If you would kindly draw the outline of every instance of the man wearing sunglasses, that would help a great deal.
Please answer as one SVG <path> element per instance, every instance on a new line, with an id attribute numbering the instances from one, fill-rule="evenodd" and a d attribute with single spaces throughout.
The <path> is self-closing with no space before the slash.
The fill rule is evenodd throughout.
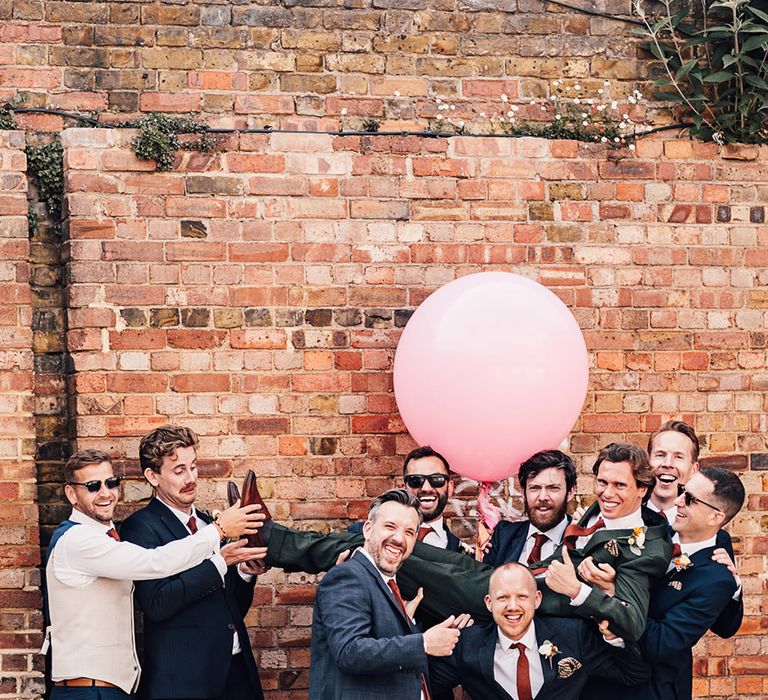
<path id="1" fill-rule="evenodd" d="M 648 683 L 629 689 L 599 684 L 587 688 L 583 698 L 620 697 L 630 700 L 683 700 L 692 698 L 692 648 L 730 604 L 737 585 L 728 568 L 713 559 L 719 531 L 739 512 L 744 503 L 745 491 L 738 476 L 721 468 L 702 468 L 692 475 L 685 486 L 679 485 L 679 495 L 675 500 L 676 516 L 673 522 L 675 549 L 666 573 L 652 588 L 648 619 L 640 643 L 641 651 L 652 666 L 652 678 Z"/>
<path id="2" fill-rule="evenodd" d="M 261 517 L 256 506 L 228 509 L 222 513 L 217 523 L 202 527 L 194 537 L 151 550 L 120 540 L 112 520 L 118 497 L 120 478 L 115 476 L 109 455 L 98 450 L 85 450 L 73 454 L 64 466 L 65 494 L 73 509 L 70 517 L 59 526 L 51 538 L 45 572 L 46 636 L 44 652 L 51 648 L 51 700 L 92 697 L 107 700 L 130 697 L 137 685 L 140 674 L 134 636 L 133 611 L 133 580 L 144 580 L 178 573 L 207 561 L 221 558 L 219 546 L 220 538 L 258 532 Z"/>
<path id="3" fill-rule="evenodd" d="M 252 602 L 256 576 L 266 552 L 264 547 L 242 548 L 252 556 L 245 562 L 226 546 L 222 548 L 223 560 L 218 567 L 206 562 L 176 575 L 156 576 L 136 584 L 136 598 L 144 614 L 145 671 L 138 690 L 141 699 L 186 700 L 198 699 L 221 700 L 260 700 L 264 696 L 244 620 Z M 170 542 L 189 539 L 210 520 L 210 516 L 194 507 L 198 486 L 197 435 L 188 427 L 167 425 L 156 429 L 143 437 L 139 446 L 140 465 L 147 480 L 155 489 L 155 497 L 144 507 L 127 519 L 122 528 L 123 538 L 146 547 L 156 547 Z"/>

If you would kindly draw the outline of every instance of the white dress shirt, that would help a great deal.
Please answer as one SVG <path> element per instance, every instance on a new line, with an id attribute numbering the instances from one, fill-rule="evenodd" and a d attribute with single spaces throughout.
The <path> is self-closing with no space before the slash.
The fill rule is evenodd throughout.
<path id="1" fill-rule="evenodd" d="M 494 653 L 494 679 L 513 699 L 518 700 L 517 685 L 517 666 L 519 655 L 518 649 L 511 648 L 512 644 L 521 643 L 525 646 L 525 652 L 529 667 L 531 694 L 535 698 L 544 684 L 541 656 L 538 651 L 538 645 L 535 632 L 535 623 L 531 622 L 527 630 L 520 639 L 516 640 L 509 639 L 497 628 L 498 637 Z"/>
<path id="2" fill-rule="evenodd" d="M 651 500 L 649 500 L 646 505 L 651 510 L 655 512 L 662 513 L 666 519 L 671 526 L 677 515 L 677 506 L 673 504 L 672 506 L 666 509 L 662 510 Z"/>
<path id="3" fill-rule="evenodd" d="M 568 519 L 564 517 L 560 522 L 552 528 L 546 531 L 541 531 L 532 524 L 529 524 L 526 540 L 518 562 L 527 565 L 527 561 L 534 546 L 535 542 L 535 535 L 539 533 L 544 534 L 547 538 L 542 547 L 541 561 L 551 556 L 562 542 L 563 536 L 568 523 Z"/>
<path id="4" fill-rule="evenodd" d="M 119 542 L 106 535 L 107 531 L 114 527 L 113 523 L 105 524 L 89 517 L 74 508 L 69 519 L 80 525 L 70 528 L 61 537 L 55 547 L 54 573 L 61 582 L 72 587 L 84 587 L 100 577 L 119 580 L 149 580 L 168 577 L 196 565 L 219 552 L 219 534 L 215 525 L 201 527 L 191 543 L 187 540 L 173 542 L 154 549 L 147 549 L 129 542 Z"/>
<path id="5" fill-rule="evenodd" d="M 448 539 L 443 518 L 442 516 L 428 523 L 423 523 L 422 527 L 431 527 L 432 531 L 427 534 L 422 542 L 443 549 L 447 549 L 448 545 Z"/>

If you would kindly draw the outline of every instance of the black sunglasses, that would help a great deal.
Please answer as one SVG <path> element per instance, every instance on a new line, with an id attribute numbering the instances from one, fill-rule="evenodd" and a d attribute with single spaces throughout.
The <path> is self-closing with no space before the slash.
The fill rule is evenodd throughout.
<path id="1" fill-rule="evenodd" d="M 85 482 L 66 482 L 72 486 L 80 486 L 85 488 L 90 493 L 96 493 L 100 491 L 102 483 L 102 480 L 93 480 Z M 121 482 L 121 476 L 113 476 L 104 480 L 103 482 L 109 490 L 113 490 L 117 489 Z"/>
<path id="2" fill-rule="evenodd" d="M 416 474 L 404 476 L 404 481 L 407 486 L 414 489 L 421 488 L 426 479 L 433 488 L 439 488 L 444 486 L 448 479 L 448 475 L 444 474 L 436 473 L 435 474 L 425 475 L 416 475 Z"/>
<path id="3" fill-rule="evenodd" d="M 678 483 L 678 496 L 684 496 L 685 504 L 689 507 L 693 504 L 700 503 L 718 512 L 723 513 L 721 509 L 695 496 L 686 490 L 684 486 Z"/>

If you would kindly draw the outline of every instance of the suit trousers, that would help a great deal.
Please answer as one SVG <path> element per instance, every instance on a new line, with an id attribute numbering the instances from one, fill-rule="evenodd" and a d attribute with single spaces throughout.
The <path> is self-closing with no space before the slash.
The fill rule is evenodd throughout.
<path id="1" fill-rule="evenodd" d="M 257 694 L 253 688 L 241 652 L 233 656 L 224 692 L 213 700 L 254 700 L 254 698 L 262 698 L 261 693 Z"/>
<path id="2" fill-rule="evenodd" d="M 135 697 L 117 688 L 91 687 L 65 687 L 55 686 L 51 688 L 49 700 L 124 700 Z"/>

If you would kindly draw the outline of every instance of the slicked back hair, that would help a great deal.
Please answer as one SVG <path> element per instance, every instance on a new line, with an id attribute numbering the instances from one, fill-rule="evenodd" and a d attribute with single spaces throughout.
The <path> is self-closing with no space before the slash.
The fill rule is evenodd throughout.
<path id="1" fill-rule="evenodd" d="M 79 450 L 69 457 L 63 468 L 64 482 L 68 483 L 75 480 L 75 472 L 87 466 L 96 465 L 106 462 L 112 464 L 110 456 L 106 453 L 102 451 L 94 449 Z"/>
<path id="2" fill-rule="evenodd" d="M 714 486 L 713 494 L 715 502 L 713 505 L 717 505 L 725 515 L 725 519 L 722 525 L 726 524 L 742 509 L 745 499 L 745 489 L 738 475 L 725 469 L 714 467 L 701 468 L 699 473 L 711 481 Z"/>
<path id="3" fill-rule="evenodd" d="M 155 472 L 160 472 L 164 457 L 172 455 L 179 447 L 197 447 L 198 439 L 195 433 L 189 427 L 166 425 L 152 431 L 141 439 L 139 449 L 140 464 L 142 471 L 149 469 Z"/>
<path id="4" fill-rule="evenodd" d="M 391 502 L 395 502 L 415 510 L 419 518 L 419 524 L 423 523 L 423 516 L 419 509 L 419 501 L 410 493 L 406 490 L 397 488 L 391 489 L 383 493 L 373 500 L 369 509 L 368 516 L 369 520 L 374 521 L 378 514 L 379 510 L 384 503 Z"/>

